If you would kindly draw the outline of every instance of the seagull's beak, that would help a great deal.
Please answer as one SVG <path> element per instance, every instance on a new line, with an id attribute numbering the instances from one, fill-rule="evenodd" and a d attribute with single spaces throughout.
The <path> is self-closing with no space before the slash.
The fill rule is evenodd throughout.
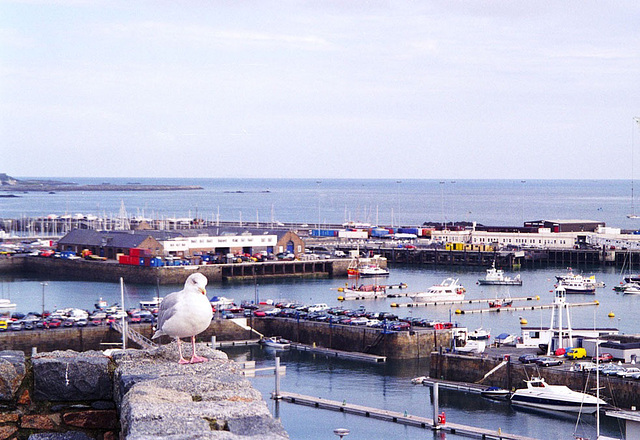
<path id="1" fill-rule="evenodd" d="M 199 290 L 200 290 L 202 294 L 206 296 L 206 288 L 202 287 L 204 288 L 199 288 Z"/>

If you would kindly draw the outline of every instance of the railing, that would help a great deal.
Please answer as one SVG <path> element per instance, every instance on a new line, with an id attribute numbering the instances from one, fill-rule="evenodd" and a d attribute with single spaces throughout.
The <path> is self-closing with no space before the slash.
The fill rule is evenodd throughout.
<path id="1" fill-rule="evenodd" d="M 134 330 L 129 326 L 126 326 L 126 337 L 134 342 L 144 349 L 150 349 L 158 347 L 158 345 L 138 332 Z M 122 324 L 118 321 L 111 322 L 111 328 L 121 334 L 123 334 Z"/>

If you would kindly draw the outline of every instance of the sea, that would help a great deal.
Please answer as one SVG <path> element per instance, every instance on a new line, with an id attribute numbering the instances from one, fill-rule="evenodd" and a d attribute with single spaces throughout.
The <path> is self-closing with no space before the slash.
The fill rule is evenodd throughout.
<path id="1" fill-rule="evenodd" d="M 477 180 L 213 179 L 74 178 L 61 180 L 83 183 L 125 183 L 200 185 L 202 191 L 17 193 L 14 198 L 0 198 L 1 219 L 70 214 L 117 216 L 124 208 L 128 215 L 150 218 L 189 217 L 263 225 L 272 222 L 300 223 L 312 227 L 354 221 L 386 226 L 418 226 L 425 222 L 475 222 L 486 225 L 522 225 L 524 221 L 547 219 L 575 219 L 604 221 L 609 226 L 636 231 L 640 221 L 627 218 L 633 209 L 630 182 L 613 180 Z M 260 347 L 225 349 L 233 360 L 255 360 L 259 366 L 273 366 L 276 354 L 288 368 L 282 382 L 282 390 L 430 417 L 433 409 L 429 387 L 411 385 L 410 378 L 429 374 L 427 359 L 372 364 L 291 351 L 277 353 Z M 492 338 L 501 333 L 520 334 L 520 322 L 524 317 L 530 325 L 548 326 L 552 315 L 549 309 L 480 314 L 459 313 L 479 305 L 396 308 L 390 304 L 406 302 L 403 298 L 349 302 L 339 302 L 337 289 L 350 281 L 345 277 L 242 281 L 209 284 L 209 294 L 233 298 L 237 302 L 287 299 L 308 303 L 320 302 L 352 308 L 362 305 L 373 311 L 390 311 L 401 316 L 415 316 L 452 321 L 471 330 L 482 327 L 491 331 Z M 595 439 L 595 417 L 585 415 L 580 417 L 524 411 L 507 404 L 456 391 L 440 390 L 439 406 L 449 421 L 542 439 L 568 439 L 577 435 Z M 281 402 L 277 403 L 269 398 L 274 388 L 274 375 L 262 374 L 251 380 L 275 416 L 281 420 L 292 439 L 335 439 L 334 428 L 350 429 L 347 439 L 410 438 L 456 439 L 460 436 Z M 476 283 L 487 268 L 440 267 L 391 265 L 391 275 L 382 281 L 391 284 L 406 283 L 410 292 L 422 291 L 448 277 L 458 278 L 470 299 L 538 296 L 532 305 L 552 303 L 555 276 L 566 273 L 566 266 L 520 270 L 523 286 L 481 286 Z M 0 296 L 17 303 L 16 311 L 25 312 L 76 306 L 90 311 L 99 297 L 112 304 L 122 301 L 119 283 L 72 281 L 49 276 L 0 275 Z M 573 271 L 594 276 L 606 285 L 594 295 L 569 295 L 568 302 L 586 304 L 597 300 L 600 305 L 582 305 L 571 308 L 572 327 L 613 327 L 627 334 L 639 334 L 637 319 L 640 296 L 619 295 L 612 289 L 623 277 L 619 268 L 578 266 Z M 125 281 L 124 305 L 126 309 L 157 295 L 164 296 L 181 286 L 145 286 L 132 279 Z M 601 434 L 621 437 L 618 421 L 602 416 Z"/>

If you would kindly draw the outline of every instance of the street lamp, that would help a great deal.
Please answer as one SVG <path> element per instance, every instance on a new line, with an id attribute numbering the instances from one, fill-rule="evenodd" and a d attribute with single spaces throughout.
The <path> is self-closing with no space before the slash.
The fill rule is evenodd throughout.
<path id="1" fill-rule="evenodd" d="M 42 316 L 44 319 L 45 305 L 45 286 L 49 285 L 47 284 L 49 283 L 43 282 L 39 283 L 42 285 Z"/>

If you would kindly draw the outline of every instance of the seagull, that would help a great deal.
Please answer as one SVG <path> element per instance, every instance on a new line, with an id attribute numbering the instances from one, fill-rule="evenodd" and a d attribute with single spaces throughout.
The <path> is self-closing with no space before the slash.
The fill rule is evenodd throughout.
<path id="1" fill-rule="evenodd" d="M 207 362 L 208 358 L 196 356 L 195 336 L 208 328 L 213 316 L 212 306 L 206 294 L 207 277 L 200 273 L 194 273 L 187 278 L 183 290 L 169 294 L 161 301 L 158 317 L 157 330 L 151 339 L 166 335 L 176 338 L 180 355 L 179 364 Z M 191 337 L 193 351 L 191 359 L 187 361 L 183 356 L 181 346 L 181 338 Z"/>

